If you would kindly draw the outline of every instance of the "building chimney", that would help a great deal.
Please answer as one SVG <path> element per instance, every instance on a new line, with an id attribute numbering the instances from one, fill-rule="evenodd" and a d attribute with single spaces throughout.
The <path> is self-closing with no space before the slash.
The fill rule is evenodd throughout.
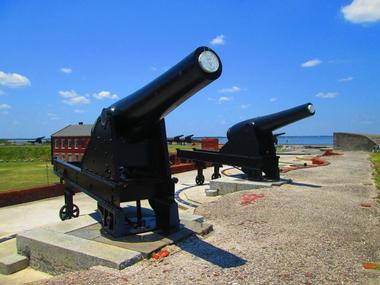
<path id="1" fill-rule="evenodd" d="M 83 122 L 79 122 L 78 125 L 83 125 Z"/>

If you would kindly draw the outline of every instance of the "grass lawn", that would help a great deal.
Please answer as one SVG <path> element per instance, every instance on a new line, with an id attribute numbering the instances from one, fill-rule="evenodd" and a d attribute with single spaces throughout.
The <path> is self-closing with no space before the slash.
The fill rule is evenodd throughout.
<path id="1" fill-rule="evenodd" d="M 25 160 L 38 160 L 45 161 L 50 159 L 50 153 L 51 149 L 50 144 L 44 144 L 40 145 L 0 145 L 0 160 L 4 161 Z"/>
<path id="2" fill-rule="evenodd" d="M 192 150 L 194 148 L 199 148 L 197 149 L 201 148 L 200 144 L 197 144 L 193 146 L 194 145 L 188 144 L 184 145 L 174 144 L 168 144 L 168 149 L 169 153 L 175 153 L 177 148 L 179 149 Z"/>
<path id="3" fill-rule="evenodd" d="M 375 175 L 374 177 L 377 188 L 380 190 L 380 153 L 376 153 L 371 156 L 371 160 L 374 166 L 375 170 Z"/>
<path id="4" fill-rule="evenodd" d="M 57 177 L 53 174 L 52 170 L 52 166 L 49 161 L 47 162 L 43 162 L 7 162 L 0 163 L 0 192 L 11 190 L 27 188 L 31 187 L 42 186 L 50 185 L 54 183 L 59 181 Z"/>
<path id="5" fill-rule="evenodd" d="M 50 162 L 50 144 L 44 144 L 42 145 L 0 145 L 0 192 L 11 190 L 22 189 L 40 186 L 44 186 L 60 181 L 52 172 L 52 166 Z M 200 145 L 193 146 L 190 144 L 186 145 L 168 144 L 169 153 L 170 152 L 175 154 L 176 148 L 185 149 L 200 148 Z"/>

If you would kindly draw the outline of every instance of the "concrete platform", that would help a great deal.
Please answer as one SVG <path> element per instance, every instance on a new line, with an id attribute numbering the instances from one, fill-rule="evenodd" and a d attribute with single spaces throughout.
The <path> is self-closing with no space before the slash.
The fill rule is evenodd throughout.
<path id="1" fill-rule="evenodd" d="M 16 245 L 16 239 L 14 238 L 1 242 L 0 243 L 0 275 L 7 275 L 12 274 L 23 269 L 27 267 L 29 263 L 26 257 L 17 254 Z M 0 285 L 4 283 L 0 282 Z M 0 280 L 1 281 L 1 277 Z"/>
<path id="2" fill-rule="evenodd" d="M 121 238 L 113 238 L 100 235 L 100 226 L 97 220 L 99 217 L 92 215 L 82 216 L 78 218 L 26 231 L 17 235 L 17 249 L 18 253 L 29 257 L 30 265 L 33 268 L 54 275 L 72 271 L 87 269 L 96 265 L 101 265 L 120 270 L 135 263 L 140 260 L 148 257 L 152 253 L 167 245 L 174 243 L 194 233 L 205 234 L 212 230 L 212 226 L 203 224 L 202 217 L 188 214 L 180 215 L 181 223 L 181 230 L 168 235 L 165 235 L 157 231 L 142 233 Z"/>
<path id="3" fill-rule="evenodd" d="M 40 281 L 46 279 L 51 278 L 51 275 L 33 269 L 29 267 L 27 267 L 27 268 L 14 273 L 9 275 L 6 275 L 0 274 L 0 284 L 3 285 L 19 285 L 24 284 L 27 282 Z"/>
<path id="4" fill-rule="evenodd" d="M 12 274 L 16 272 L 26 268 L 26 266 L 27 268 L 29 263 L 27 257 L 17 254 L 13 254 L 3 257 L 0 258 L 0 273 L 6 275 Z"/>
<path id="5" fill-rule="evenodd" d="M 26 282 L 30 282 L 43 279 L 48 278 L 50 275 L 35 270 L 29 267 L 22 269 L 21 268 L 18 260 L 13 258 L 9 258 L 10 256 L 14 256 L 17 254 L 16 243 L 16 238 L 14 238 L 0 243 L 0 260 L 2 260 L 3 266 L 6 266 L 5 271 L 1 269 L 0 278 L 0 285 L 12 285 L 23 284 Z M 30 263 L 25 256 L 20 257 L 26 260 L 22 262 L 22 267 L 26 266 Z"/>
<path id="6" fill-rule="evenodd" d="M 210 188 L 205 190 L 206 194 L 210 196 L 223 195 L 239 191 L 256 189 L 263 188 L 270 188 L 273 186 L 280 186 L 284 184 L 291 183 L 291 180 L 283 178 L 279 181 L 250 181 L 245 178 L 243 174 L 233 175 L 235 176 L 224 177 L 210 181 Z"/>

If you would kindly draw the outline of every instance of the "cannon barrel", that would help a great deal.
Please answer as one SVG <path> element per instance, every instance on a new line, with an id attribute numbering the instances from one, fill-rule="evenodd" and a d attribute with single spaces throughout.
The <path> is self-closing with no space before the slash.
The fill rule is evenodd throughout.
<path id="1" fill-rule="evenodd" d="M 315 111 L 314 107 L 311 103 L 307 103 L 302 105 L 279 112 L 268 115 L 247 120 L 234 125 L 229 129 L 226 136 L 230 139 L 240 132 L 246 128 L 254 128 L 260 131 L 272 131 L 292 123 L 310 116 L 314 115 Z"/>
<path id="2" fill-rule="evenodd" d="M 141 132 L 142 129 L 148 128 L 154 123 L 165 117 L 171 111 L 198 91 L 219 77 L 222 71 L 222 65 L 220 59 L 214 51 L 207 47 L 199 47 L 177 64 L 157 78 L 142 88 L 130 95 L 120 100 L 103 111 L 111 115 L 115 120 L 118 127 L 128 132 Z"/>

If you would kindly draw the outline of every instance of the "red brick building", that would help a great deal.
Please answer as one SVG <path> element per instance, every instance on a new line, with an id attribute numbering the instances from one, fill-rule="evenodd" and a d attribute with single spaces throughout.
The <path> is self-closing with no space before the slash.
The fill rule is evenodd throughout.
<path id="1" fill-rule="evenodd" d="M 85 152 L 90 139 L 91 134 L 92 124 L 84 124 L 80 122 L 79 124 L 75 125 L 69 125 L 62 129 L 51 135 L 51 139 L 52 157 L 57 157 L 67 162 L 80 162 Z M 202 138 L 201 143 L 202 149 L 209 150 L 219 150 L 219 142 L 217 138 Z M 172 163 L 176 163 L 176 156 L 171 159 Z"/>
<path id="2" fill-rule="evenodd" d="M 51 135 L 52 156 L 57 157 L 65 161 L 70 162 L 79 162 L 82 158 L 90 139 L 92 124 L 86 124 L 80 123 L 77 125 L 69 125 L 62 129 Z"/>

